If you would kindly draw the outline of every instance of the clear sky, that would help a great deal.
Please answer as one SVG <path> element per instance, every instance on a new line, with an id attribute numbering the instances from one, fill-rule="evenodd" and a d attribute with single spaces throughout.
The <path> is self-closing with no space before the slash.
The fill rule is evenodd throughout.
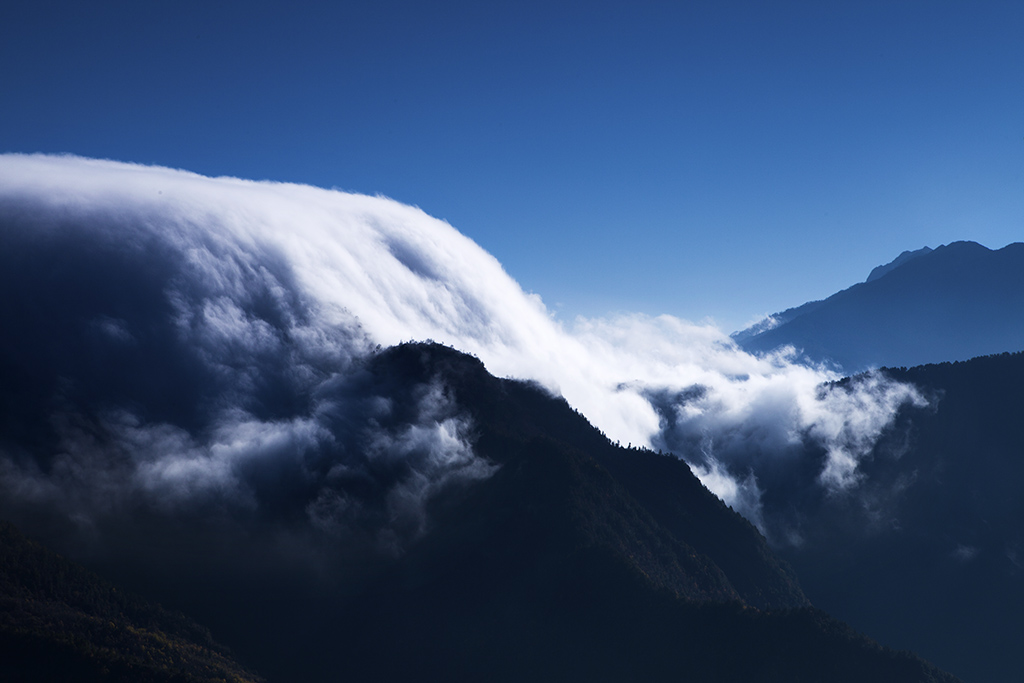
<path id="1" fill-rule="evenodd" d="M 182 168 L 205 174 L 300 182 L 392 197 L 445 219 L 497 257 L 509 273 L 564 318 L 624 311 L 668 313 L 696 321 L 711 317 L 728 332 L 755 317 L 825 296 L 865 278 L 870 269 L 907 250 L 970 238 L 994 249 L 1024 238 L 1024 7 L 1022 2 L 546 2 L 166 2 L 37 2 L 0 6 L 0 152 L 61 152 Z"/>

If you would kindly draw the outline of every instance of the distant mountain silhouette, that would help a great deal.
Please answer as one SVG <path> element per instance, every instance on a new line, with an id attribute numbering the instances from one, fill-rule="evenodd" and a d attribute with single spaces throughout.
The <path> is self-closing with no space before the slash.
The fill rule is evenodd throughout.
<path id="1" fill-rule="evenodd" d="M 818 301 L 771 316 L 773 322 L 736 333 L 733 338 L 748 352 L 765 352 L 790 345 L 812 361 L 837 363 L 848 373 L 879 366 L 912 366 L 1024 349 L 1024 244 L 1016 243 L 994 251 L 972 242 L 957 242 L 932 250 L 924 249 L 904 253 L 889 264 L 874 269 L 866 281 Z"/>
<path id="2" fill-rule="evenodd" d="M 780 550 L 796 569 L 813 602 L 892 646 L 910 648 L 969 681 L 1009 681 L 1020 677 L 1019 647 L 1024 641 L 1024 489 L 1024 431 L 1020 430 L 1024 406 L 1024 354 L 1016 353 L 904 369 L 886 370 L 893 378 L 915 384 L 933 402 L 930 408 L 905 407 L 895 425 L 860 466 L 864 477 L 860 487 L 841 495 L 790 497 L 803 544 Z"/>
<path id="3" fill-rule="evenodd" d="M 0 521 L 0 679 L 9 683 L 24 681 L 96 681 L 134 683 L 213 683 L 217 681 L 249 682 L 262 680 L 234 661 L 221 646 L 214 642 L 207 630 L 180 615 L 123 592 L 86 569 L 25 538 L 12 525 Z"/>

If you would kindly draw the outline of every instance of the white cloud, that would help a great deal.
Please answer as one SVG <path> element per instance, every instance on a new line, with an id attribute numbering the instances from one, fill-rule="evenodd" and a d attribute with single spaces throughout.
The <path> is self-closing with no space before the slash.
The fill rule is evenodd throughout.
<path id="1" fill-rule="evenodd" d="M 760 524 L 760 497 L 767 472 L 808 439 L 827 452 L 819 483 L 834 490 L 857 486 L 860 463 L 903 402 L 922 402 L 912 389 L 873 375 L 841 387 L 820 388 L 823 382 L 839 379 L 831 371 L 797 364 L 785 352 L 758 358 L 743 352 L 719 329 L 666 316 L 625 315 L 560 323 L 536 295 L 525 293 L 493 257 L 448 224 L 395 201 L 297 185 L 206 177 L 175 170 L 69 157 L 7 155 L 0 157 L 0 217 L 7 217 L 15 238 L 31 240 L 85 230 L 89 239 L 113 245 L 125 259 L 156 259 L 167 272 L 161 290 L 174 318 L 174 330 L 234 392 L 223 390 L 222 403 L 209 408 L 221 416 L 233 409 L 251 417 L 231 423 L 232 433 L 214 430 L 200 444 L 181 442 L 177 457 L 141 466 L 140 477 L 191 491 L 231 479 L 239 452 L 286 453 L 321 437 L 306 423 L 252 417 L 261 404 L 253 397 L 266 379 L 265 365 L 275 365 L 275 381 L 290 382 L 311 393 L 377 344 L 433 339 L 479 356 L 494 375 L 533 379 L 561 394 L 613 440 L 673 449 L 692 463 L 706 485 Z M 425 447 L 435 471 L 483 477 L 487 468 L 467 455 L 464 428 L 455 416 L 446 416 L 389 436 L 380 453 L 409 453 Z M 125 313 L 105 312 L 100 326 L 111 339 L 139 341 L 141 332 Z M 439 481 L 418 470 L 395 489 L 396 499 L 416 499 Z M 352 506 L 336 492 L 319 497 L 308 513 L 321 522 Z M 170 432 L 149 447 L 159 451 L 177 436 Z"/>
<path id="2" fill-rule="evenodd" d="M 489 478 L 497 470 L 496 466 L 476 456 L 471 443 L 472 422 L 460 413 L 445 391 L 443 384 L 436 380 L 419 388 L 415 420 L 391 430 L 374 428 L 367 447 L 369 458 L 403 462 L 407 467 L 406 473 L 388 493 L 386 503 L 390 522 L 382 532 L 381 541 L 393 551 L 402 548 L 402 532 L 414 538 L 423 534 L 427 528 L 426 506 L 428 501 L 440 491 L 453 484 Z"/>

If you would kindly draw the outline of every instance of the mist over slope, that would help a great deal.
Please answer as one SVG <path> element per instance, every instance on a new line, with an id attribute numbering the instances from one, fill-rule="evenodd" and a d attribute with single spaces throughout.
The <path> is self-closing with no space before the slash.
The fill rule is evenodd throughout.
<path id="1" fill-rule="evenodd" d="M 895 424 L 861 464 L 866 477 L 859 496 L 797 497 L 783 503 L 800 511 L 803 545 L 778 549 L 796 569 L 809 596 L 820 607 L 893 646 L 911 649 L 969 681 L 1009 681 L 1019 676 L 1018 644 L 1024 641 L 1024 515 L 1024 438 L 1019 421 L 1024 409 L 1024 353 L 1014 353 L 891 371 L 896 378 L 909 382 L 934 399 L 926 410 L 905 405 Z"/>
<path id="2" fill-rule="evenodd" d="M 413 403 L 399 410 L 361 373 L 359 363 L 378 346 L 429 338 L 477 355 L 494 374 L 535 380 L 565 398 L 615 441 L 671 450 L 687 460 L 705 484 L 771 535 L 784 534 L 762 515 L 762 498 L 796 466 L 822 491 L 854 488 L 861 477 L 859 463 L 902 404 L 924 401 L 912 388 L 877 375 L 840 386 L 822 386 L 836 374 L 793 362 L 786 354 L 748 355 L 717 329 L 673 318 L 632 315 L 559 323 L 536 295 L 525 293 L 495 259 L 449 225 L 391 200 L 288 184 L 204 177 L 180 171 L 71 157 L 5 155 L 0 160 L 0 312 L 9 330 L 0 347 L 4 432 L 0 458 L 0 483 L 8 509 L 36 505 L 83 529 L 130 508 L 160 515 L 229 510 L 261 515 L 288 491 L 309 488 L 322 503 L 306 512 L 312 524 L 370 514 L 380 534 L 398 545 L 422 532 L 424 502 L 447 485 L 490 477 L 491 467 L 474 455 L 471 425 L 439 386 L 424 385 Z M 813 462 L 794 459 L 810 443 L 817 448 Z"/>

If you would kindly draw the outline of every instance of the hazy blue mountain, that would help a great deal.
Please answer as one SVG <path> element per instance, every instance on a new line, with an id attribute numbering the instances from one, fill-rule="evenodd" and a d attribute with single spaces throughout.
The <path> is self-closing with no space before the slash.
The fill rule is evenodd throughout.
<path id="1" fill-rule="evenodd" d="M 844 495 L 792 495 L 786 502 L 803 543 L 780 550 L 795 567 L 810 598 L 820 606 L 892 646 L 912 649 L 968 681 L 982 683 L 1016 680 L 1020 673 L 1019 650 L 1024 638 L 1024 432 L 1020 427 L 1024 408 L 1024 353 L 1015 353 L 885 372 L 897 379 L 914 383 L 932 402 L 928 409 L 905 406 L 898 421 L 861 466 L 862 484 Z"/>
<path id="2" fill-rule="evenodd" d="M 885 265 L 875 267 L 868 275 L 866 282 L 871 282 L 878 279 L 907 262 L 919 256 L 930 253 L 932 249 L 928 247 L 924 247 L 913 251 L 908 250 L 901 253 L 897 258 Z"/>
<path id="3" fill-rule="evenodd" d="M 776 323 L 739 332 L 733 337 L 746 351 L 765 352 L 784 346 L 793 346 L 811 361 L 837 363 L 847 372 L 856 372 L 870 367 L 903 366 L 957 360 L 1024 348 L 1024 244 L 1016 243 L 994 251 L 972 242 L 957 242 L 934 249 L 905 252 L 892 262 L 874 269 L 866 281 L 821 300 L 772 316 Z"/>

